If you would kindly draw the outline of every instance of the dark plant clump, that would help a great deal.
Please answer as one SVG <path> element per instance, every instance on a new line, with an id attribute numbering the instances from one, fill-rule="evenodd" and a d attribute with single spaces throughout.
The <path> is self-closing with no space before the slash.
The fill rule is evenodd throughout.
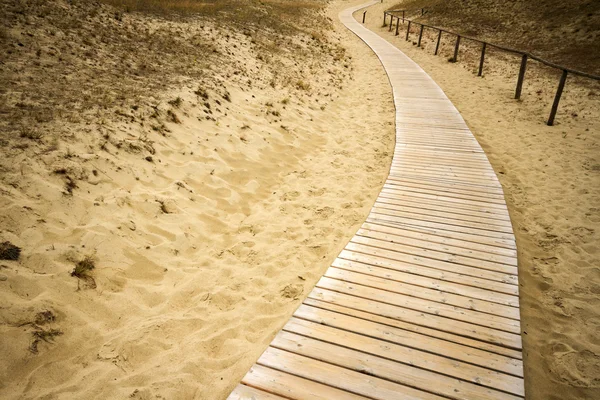
<path id="1" fill-rule="evenodd" d="M 40 325 L 42 325 L 48 323 L 53 322 L 57 319 L 56 318 L 53 312 L 48 310 L 44 311 L 42 311 L 36 314 L 35 320 L 35 324 Z"/>
<path id="2" fill-rule="evenodd" d="M 18 247 L 7 241 L 4 242 L 0 243 L 0 260 L 18 260 L 21 252 L 21 248 Z"/>
<path id="3" fill-rule="evenodd" d="M 74 269 L 70 275 L 81 279 L 85 279 L 89 277 L 89 272 L 95 268 L 95 262 L 92 256 L 85 256 L 82 260 L 78 261 Z"/>
<path id="4" fill-rule="evenodd" d="M 180 107 L 183 101 L 180 96 L 175 99 L 167 102 L 172 106 L 178 108 Z"/>
<path id="5" fill-rule="evenodd" d="M 199 87 L 194 93 L 198 96 L 204 99 L 204 100 L 208 100 L 209 96 L 207 91 L 204 89 Z"/>
<path id="6" fill-rule="evenodd" d="M 78 188 L 77 184 L 75 180 L 69 176 L 66 176 L 65 191 L 63 192 L 64 194 L 69 196 L 73 194 L 73 190 L 77 188 Z"/>
<path id="7" fill-rule="evenodd" d="M 30 345 L 29 349 L 31 353 L 36 354 L 38 353 L 38 344 L 42 341 L 49 343 L 53 341 L 55 337 L 63 334 L 63 332 L 57 329 L 53 329 L 45 330 L 41 328 L 37 327 L 37 329 L 32 332 L 33 337 L 33 341 Z"/>
<path id="8" fill-rule="evenodd" d="M 181 121 L 178 117 L 172 110 L 168 110 L 167 113 L 168 116 L 171 122 L 180 124 L 181 122 Z"/>

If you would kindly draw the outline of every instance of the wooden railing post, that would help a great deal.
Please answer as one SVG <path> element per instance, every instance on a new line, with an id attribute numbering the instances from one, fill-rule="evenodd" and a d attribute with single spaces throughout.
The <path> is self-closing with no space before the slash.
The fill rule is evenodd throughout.
<path id="1" fill-rule="evenodd" d="M 437 55 L 438 53 L 439 48 L 442 34 L 442 30 L 440 28 L 438 35 L 436 46 L 435 50 L 434 55 Z"/>
<path id="2" fill-rule="evenodd" d="M 365 23 L 365 19 L 367 11 L 365 10 L 363 13 L 362 23 L 364 24 Z"/>
<path id="3" fill-rule="evenodd" d="M 395 36 L 398 36 L 399 34 L 399 28 L 400 18 L 398 17 L 396 21 L 396 25 Z"/>
<path id="4" fill-rule="evenodd" d="M 419 35 L 417 47 L 421 47 L 421 43 L 424 27 L 425 26 L 421 24 Z"/>
<path id="5" fill-rule="evenodd" d="M 460 35 L 457 35 L 457 38 L 454 51 L 454 55 L 452 59 L 452 62 L 457 62 L 457 58 L 458 54 L 460 41 L 461 37 Z"/>
<path id="6" fill-rule="evenodd" d="M 405 40 L 408 41 L 409 37 L 410 29 L 411 25 L 411 21 L 409 20 L 408 22 L 406 36 Z"/>
<path id="7" fill-rule="evenodd" d="M 526 70 L 527 60 L 528 57 L 527 54 L 523 54 L 520 68 L 519 72 L 517 85 L 515 95 L 515 99 L 520 99 L 521 94 Z"/>
<path id="8" fill-rule="evenodd" d="M 384 14 L 383 26 L 386 26 L 386 20 L 387 14 L 385 11 Z"/>
<path id="9" fill-rule="evenodd" d="M 390 22 L 388 32 L 391 32 L 393 25 L 394 15 L 390 15 Z"/>
<path id="10" fill-rule="evenodd" d="M 405 21 L 405 10 L 403 10 L 402 13 L 402 22 L 404 25 Z"/>
<path id="11" fill-rule="evenodd" d="M 482 76 L 482 74 L 484 62 L 486 47 L 486 42 L 483 42 L 481 56 L 479 65 L 478 76 Z"/>
<path id="12" fill-rule="evenodd" d="M 562 94 L 566 81 L 568 72 L 567 70 L 563 70 L 555 97 L 551 110 L 551 112 L 547 124 L 549 126 L 553 126 L 559 103 Z"/>

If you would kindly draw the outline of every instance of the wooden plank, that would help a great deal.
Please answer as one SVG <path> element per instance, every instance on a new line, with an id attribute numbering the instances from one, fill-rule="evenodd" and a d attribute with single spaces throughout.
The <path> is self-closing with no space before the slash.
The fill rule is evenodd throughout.
<path id="1" fill-rule="evenodd" d="M 473 205 L 482 207 L 502 210 L 506 210 L 506 204 L 502 201 L 496 201 L 493 199 L 486 199 L 475 197 L 452 195 L 447 193 L 421 189 L 413 189 L 403 188 L 397 185 L 389 184 L 384 184 L 383 191 L 390 194 L 409 193 L 412 195 L 424 198 L 428 198 L 440 200 L 447 202 Z"/>
<path id="2" fill-rule="evenodd" d="M 288 373 L 261 365 L 255 364 L 242 380 L 243 384 L 281 396 L 287 399 L 304 400 L 329 400 L 333 399 L 348 400 L 361 400 L 367 398 L 317 382 L 297 376 L 291 371 Z M 262 397 L 257 397 L 257 399 L 262 399 Z"/>
<path id="3" fill-rule="evenodd" d="M 445 168 L 444 170 L 432 171 L 427 169 L 410 166 L 399 168 L 391 166 L 389 175 L 393 178 L 429 179 L 434 178 L 461 184 L 477 186 L 489 188 L 495 188 L 500 187 L 499 182 L 495 182 L 492 177 L 487 177 L 491 179 L 482 179 L 476 176 L 467 175 L 455 172 L 452 168 Z"/>
<path id="4" fill-rule="evenodd" d="M 523 377 L 523 364 L 521 360 L 472 346 L 470 340 L 438 331 L 430 330 L 412 325 L 333 304 L 307 298 L 307 303 L 302 304 L 293 315 L 297 318 L 313 322 L 318 324 L 354 332 L 364 335 L 447 358 L 460 361 L 504 374 L 508 374 L 517 377 Z M 430 335 L 430 331 L 439 336 L 438 337 Z M 512 351 L 502 348 L 501 351 Z M 452 341 L 457 338 L 460 342 Z M 477 346 L 482 342 L 475 342 Z"/>
<path id="5" fill-rule="evenodd" d="M 481 351 L 489 354 L 488 360 L 494 360 L 503 365 L 507 363 L 512 364 L 517 371 L 521 371 L 512 375 L 522 376 L 522 353 L 518 350 L 511 349 L 500 345 L 474 339 L 452 333 L 410 323 L 373 312 L 373 310 L 377 310 L 377 304 L 366 304 L 362 302 L 357 302 L 351 297 L 333 292 L 323 291 L 320 295 L 323 299 L 309 297 L 304 300 L 304 305 L 341 314 L 366 321 L 379 324 L 435 339 L 470 348 L 476 351 Z M 426 338 L 419 336 L 420 343 L 425 343 Z M 437 351 L 443 353 L 445 347 L 440 347 Z M 492 370 L 496 367 L 489 366 Z M 352 307 L 356 304 L 360 307 Z"/>
<path id="6" fill-rule="evenodd" d="M 505 210 L 488 208 L 484 206 L 456 203 L 449 203 L 443 200 L 431 198 L 424 198 L 417 193 L 394 193 L 382 190 L 377 200 L 386 199 L 385 202 L 392 204 L 397 204 L 394 202 L 410 202 L 423 204 L 424 207 L 431 206 L 439 207 L 437 209 L 442 211 L 446 209 L 456 213 L 471 215 L 478 215 L 487 217 L 491 219 L 500 219 L 509 220 L 509 213 Z"/>
<path id="7" fill-rule="evenodd" d="M 389 216 L 381 214 L 370 214 L 366 222 L 389 226 L 389 227 L 400 228 L 417 232 L 425 233 L 442 237 L 487 245 L 497 247 L 515 250 L 516 248 L 514 240 L 488 237 L 486 237 L 474 234 L 450 231 L 431 226 L 420 226 L 412 221 L 400 218 L 396 216 Z"/>
<path id="8" fill-rule="evenodd" d="M 423 175 L 430 175 L 434 177 L 438 174 L 451 174 L 455 177 L 471 181 L 475 183 L 482 182 L 489 184 L 493 182 L 495 187 L 500 186 L 494 171 L 491 168 L 487 170 L 482 166 L 474 168 L 470 167 L 458 166 L 441 162 L 436 163 L 428 161 L 404 159 L 391 163 L 391 170 L 401 174 L 411 172 Z"/>
<path id="9" fill-rule="evenodd" d="M 445 141 L 441 139 L 428 141 L 416 138 L 415 136 L 402 135 L 402 136 L 397 137 L 396 145 L 396 149 L 415 150 L 432 151 L 443 152 L 449 155 L 460 154 L 476 154 L 483 153 L 483 151 L 476 141 L 464 141 L 460 142 L 456 141 Z"/>
<path id="10" fill-rule="evenodd" d="M 487 391 L 483 386 L 511 393 L 519 396 L 523 396 L 522 378 L 515 377 L 434 354 L 385 341 L 375 338 L 361 335 L 346 329 L 340 329 L 297 318 L 293 318 L 284 326 L 283 331 L 304 336 L 300 338 L 283 334 L 278 338 L 302 344 L 303 350 L 311 346 L 308 338 L 314 339 L 334 345 L 339 344 L 343 347 L 374 355 L 386 359 L 390 359 L 403 365 L 399 375 L 394 379 L 401 383 L 409 384 L 413 382 L 415 386 L 422 386 L 422 379 L 429 379 L 446 388 L 437 394 L 447 395 L 446 391 L 451 392 L 458 386 L 462 386 L 462 382 L 456 382 L 453 378 L 472 383 L 467 385 L 469 393 L 462 391 L 461 396 L 480 395 L 486 396 Z M 289 351 L 296 352 L 292 345 Z M 362 325 L 362 321 L 357 321 L 357 325 Z M 493 392 L 494 396 L 501 394 Z M 324 347 L 329 350 L 329 346 Z"/>
<path id="11" fill-rule="evenodd" d="M 374 399 L 386 400 L 396 398 L 415 400 L 440 400 L 444 398 L 395 383 L 360 372 L 326 363 L 293 353 L 275 348 L 269 347 L 258 360 L 258 364 L 305 378 L 311 380 L 339 388 L 346 391 Z M 337 399 L 335 396 L 329 399 Z"/>
<path id="12" fill-rule="evenodd" d="M 445 217 L 440 217 L 427 214 L 414 213 L 403 211 L 395 210 L 375 204 L 371 212 L 370 216 L 377 217 L 384 215 L 388 216 L 392 221 L 412 223 L 418 223 L 423 225 L 454 232 L 463 233 L 485 237 L 503 239 L 509 241 L 511 240 L 510 233 L 505 230 L 506 228 L 493 225 L 486 226 L 475 222 L 467 221 Z"/>
<path id="13" fill-rule="evenodd" d="M 239 384 L 233 391 L 229 396 L 227 400 L 284 400 L 287 398 L 272 394 L 243 384 Z"/>
<path id="14" fill-rule="evenodd" d="M 443 132 L 439 132 L 438 129 L 421 129 L 418 127 L 412 127 L 396 126 L 396 136 L 399 143 L 403 143 L 406 140 L 417 140 L 424 141 L 429 140 L 450 143 L 467 143 L 474 144 L 480 147 L 478 143 L 469 131 L 460 131 L 453 133 Z M 447 113 L 439 113 L 439 115 L 443 117 Z"/>
<path id="15" fill-rule="evenodd" d="M 512 333 L 480 326 L 466 322 L 443 317 L 387 303 L 374 300 L 365 302 L 366 297 L 358 297 L 347 293 L 331 290 L 317 285 L 309 295 L 309 298 L 323 301 L 379 315 L 385 317 L 424 327 L 430 329 L 465 337 L 473 340 L 495 345 L 513 350 L 521 350 L 521 340 L 520 336 Z M 344 284 L 328 285 L 336 289 L 344 290 Z"/>
<path id="16" fill-rule="evenodd" d="M 434 177 L 439 174 L 441 178 L 445 175 L 451 175 L 453 180 L 457 178 L 474 183 L 484 183 L 489 185 L 493 182 L 493 187 L 501 187 L 493 170 L 484 171 L 484 167 L 472 168 L 452 165 L 442 162 L 435 163 L 429 162 L 410 160 L 405 159 L 391 164 L 390 170 L 396 174 L 406 174 L 411 173 L 426 176 L 430 176 Z"/>
<path id="17" fill-rule="evenodd" d="M 457 213 L 443 209 L 441 210 L 433 210 L 417 206 L 419 205 L 399 205 L 395 202 L 384 199 L 378 199 L 375 204 L 378 208 L 388 209 L 413 214 L 421 214 L 427 216 L 431 216 L 443 218 L 448 218 L 468 222 L 473 222 L 486 225 L 507 228 L 513 230 L 510 221 L 494 219 L 461 213 Z"/>
<path id="18" fill-rule="evenodd" d="M 397 160 L 392 162 L 391 169 L 399 172 L 418 171 L 422 174 L 428 173 L 434 175 L 438 173 L 443 174 L 453 173 L 457 177 L 475 182 L 492 182 L 497 185 L 495 172 L 490 168 L 483 164 L 465 165 L 461 165 L 443 160 L 427 160 L 422 158 L 402 157 Z"/>
<path id="19" fill-rule="evenodd" d="M 491 183 L 496 187 L 500 186 L 494 171 L 491 167 L 481 163 L 473 165 L 461 165 L 443 160 L 426 159 L 419 157 L 402 156 L 392 162 L 391 168 L 399 172 L 418 171 L 422 174 L 430 174 L 435 177 L 435 174 L 454 173 L 455 176 L 470 180 L 474 182 L 484 182 Z"/>
<path id="20" fill-rule="evenodd" d="M 485 211 L 467 210 L 463 208 L 449 207 L 447 205 L 438 205 L 441 203 L 433 203 L 429 201 L 419 201 L 416 199 L 408 197 L 401 197 L 395 196 L 391 198 L 380 195 L 376 201 L 379 203 L 392 206 L 405 207 L 413 209 L 419 209 L 434 211 L 456 215 L 462 218 L 479 218 L 480 221 L 489 221 L 493 224 L 502 224 L 506 225 L 511 224 L 510 218 L 507 213 L 499 214 L 490 213 Z"/>
<path id="21" fill-rule="evenodd" d="M 453 154 L 447 154 L 449 152 L 432 150 L 428 149 L 426 150 L 415 148 L 409 148 L 400 146 L 402 147 L 396 147 L 393 155 L 398 156 L 398 160 L 400 160 L 404 157 L 410 157 L 422 160 L 431 160 L 434 162 L 439 162 L 443 161 L 452 164 L 460 165 L 461 163 L 467 165 L 479 165 L 490 166 L 489 162 L 484 153 L 469 153 L 467 154 L 460 152 Z"/>
<path id="22" fill-rule="evenodd" d="M 454 332 L 468 331 L 470 335 L 476 335 L 476 338 L 494 343 L 501 343 L 508 347 L 515 348 L 520 348 L 520 327 L 517 321 L 507 318 L 430 301 L 359 284 L 342 281 L 323 276 L 317 283 L 316 288 L 337 292 L 401 308 L 398 314 L 410 319 L 414 322 Z"/>
<path id="23" fill-rule="evenodd" d="M 354 261 L 398 271 L 460 284 L 468 286 L 483 288 L 483 289 L 516 296 L 518 295 L 518 285 L 502 282 L 504 276 L 500 275 L 495 275 L 483 277 L 463 274 L 462 272 L 471 272 L 468 270 L 448 271 L 421 265 L 391 259 L 379 254 L 375 255 L 353 250 L 352 248 L 345 248 L 337 258 Z M 357 245 L 355 249 L 365 251 Z"/>
<path id="24" fill-rule="evenodd" d="M 467 243 L 457 241 L 461 245 L 455 246 L 446 243 L 442 244 L 428 239 L 423 240 L 404 235 L 400 232 L 386 233 L 378 229 L 360 228 L 356 235 L 386 241 L 389 243 L 398 243 L 409 246 L 416 247 L 469 258 L 474 259 L 517 267 L 517 259 L 516 254 L 506 255 L 499 255 L 491 253 L 487 251 L 481 251 L 474 248 Z"/>
<path id="25" fill-rule="evenodd" d="M 386 182 L 383 186 L 387 189 L 405 192 L 413 192 L 429 194 L 438 196 L 440 195 L 455 199 L 461 199 L 473 201 L 478 203 L 493 204 L 498 204 L 503 206 L 502 209 L 504 209 L 505 203 L 504 198 L 499 198 L 488 195 L 484 196 L 475 194 L 471 194 L 459 193 L 455 191 L 445 191 L 437 189 L 417 187 L 409 185 L 404 185 L 397 182 Z"/>
<path id="26" fill-rule="evenodd" d="M 451 273 L 456 273 L 470 277 L 509 284 L 517 286 L 518 280 L 514 274 L 500 272 L 480 269 L 475 267 L 468 266 L 442 261 L 424 258 L 420 256 L 396 252 L 360 243 L 354 241 L 355 237 L 345 248 L 340 257 L 345 258 L 345 251 L 359 252 L 364 254 L 383 258 L 404 263 Z"/>
<path id="27" fill-rule="evenodd" d="M 474 138 L 467 135 L 459 136 L 461 135 L 453 135 L 429 133 L 417 132 L 411 132 L 406 130 L 402 132 L 396 131 L 397 135 L 397 143 L 404 145 L 406 144 L 411 145 L 428 145 L 435 144 L 433 145 L 441 144 L 460 148 L 467 146 L 478 152 L 482 152 L 482 148 Z M 439 118 L 446 118 L 446 114 L 438 114 Z M 416 115 L 412 117 L 418 118 Z"/>
<path id="28" fill-rule="evenodd" d="M 423 288 L 433 289 L 441 292 L 454 294 L 465 297 L 483 300 L 512 307 L 518 308 L 519 304 L 519 300 L 517 296 L 500 293 L 480 288 L 418 275 L 349 260 L 338 258 L 331 264 L 334 267 L 365 274 L 387 279 L 396 284 L 400 282 Z M 518 310 L 513 310 L 511 318 L 518 317 Z"/>
<path id="29" fill-rule="evenodd" d="M 480 244 L 463 240 L 458 240 L 434 235 L 426 231 L 416 231 L 374 223 L 368 222 L 364 222 L 361 228 L 366 230 L 379 232 L 405 238 L 410 239 L 414 239 L 432 243 L 450 246 L 458 248 L 464 248 L 470 251 L 478 251 L 489 254 L 505 256 L 514 259 L 518 258 L 516 250 L 499 247 L 491 245 Z"/>
<path id="30" fill-rule="evenodd" d="M 471 146 L 434 143 L 432 142 L 428 143 L 422 142 L 411 142 L 407 140 L 402 140 L 401 143 L 397 143 L 396 148 L 415 149 L 420 149 L 426 151 L 432 150 L 439 152 L 445 152 L 455 154 L 466 153 L 464 154 L 483 153 L 480 147 L 476 146 Z"/>
<path id="31" fill-rule="evenodd" d="M 455 185 L 454 187 L 439 185 L 433 185 L 427 182 L 412 182 L 393 177 L 387 180 L 386 184 L 396 186 L 402 188 L 410 187 L 411 188 L 415 188 L 432 191 L 433 190 L 439 193 L 448 193 L 460 195 L 467 195 L 472 197 L 501 200 L 503 203 L 505 200 L 503 193 L 492 193 L 488 191 L 484 192 L 473 190 L 473 188 L 460 188 Z"/>
<path id="32" fill-rule="evenodd" d="M 400 223 L 410 224 L 429 228 L 459 233 L 469 234 L 475 236 L 500 239 L 514 244 L 514 240 L 510 234 L 506 232 L 489 230 L 471 226 L 456 220 L 446 219 L 430 216 L 425 216 L 397 211 L 373 207 L 370 217 L 377 218 L 382 218 L 382 215 L 388 216 L 390 221 L 394 221 Z"/>
<path id="33" fill-rule="evenodd" d="M 450 128 L 463 129 L 466 127 L 464 123 L 457 120 L 453 121 L 448 121 L 447 123 L 432 121 L 411 119 L 407 118 L 402 118 L 398 122 L 409 127 L 415 125 L 423 127 L 435 128 L 438 127 L 446 127 Z M 421 96 L 418 97 L 422 98 Z"/>
<path id="34" fill-rule="evenodd" d="M 356 284 L 407 296 L 426 301 L 434 302 L 455 307 L 457 311 L 461 308 L 480 312 L 509 319 L 519 320 L 519 309 L 515 307 L 501 304 L 489 301 L 488 298 L 480 299 L 429 288 L 413 285 L 409 282 L 395 281 L 384 277 L 376 276 L 372 274 L 366 274 L 361 271 L 351 270 L 340 268 L 330 267 L 326 272 L 325 277 L 351 284 Z M 437 306 L 433 303 L 430 307 L 434 308 Z"/>
<path id="35" fill-rule="evenodd" d="M 399 241 L 387 240 L 391 237 L 383 238 L 371 237 L 377 234 L 372 234 L 367 236 L 357 235 L 351 240 L 354 243 L 359 243 L 370 246 L 393 251 L 432 259 L 452 263 L 493 271 L 500 272 L 508 274 L 517 275 L 518 271 L 515 262 L 513 265 L 479 259 L 452 253 L 421 247 Z"/>
<path id="36" fill-rule="evenodd" d="M 513 396 L 461 380 L 410 366 L 360 351 L 353 350 L 352 347 L 359 346 L 363 349 L 372 350 L 375 346 L 367 339 L 359 341 L 349 334 L 340 333 L 345 345 L 350 348 L 342 347 L 296 334 L 291 332 L 282 331 L 273 339 L 272 347 L 291 352 L 359 372 L 378 377 L 403 385 L 407 385 L 442 396 L 457 400 L 466 398 L 481 400 L 514 399 L 518 398 Z M 318 335 L 319 331 L 314 331 L 313 334 Z M 387 351 L 391 355 L 391 349 Z"/>
<path id="37" fill-rule="evenodd" d="M 440 151 L 453 152 L 466 152 L 470 153 L 477 152 L 483 152 L 479 146 L 479 145 L 467 142 L 445 141 L 438 139 L 431 139 L 428 141 L 420 140 L 408 137 L 401 138 L 397 138 L 397 142 L 403 146 L 413 148 L 419 148 L 424 150 L 431 149 L 435 149 Z"/>
<path id="38" fill-rule="evenodd" d="M 477 185 L 487 187 L 495 188 L 500 186 L 499 182 L 487 179 L 477 179 L 471 176 L 466 176 L 455 173 L 450 169 L 446 171 L 436 171 L 434 172 L 421 169 L 405 167 L 406 168 L 398 169 L 391 166 L 390 175 L 397 177 L 413 177 L 417 179 L 421 177 L 426 178 L 436 178 L 463 184 Z"/>
<path id="39" fill-rule="evenodd" d="M 450 160 L 442 159 L 428 158 L 421 155 L 416 156 L 406 155 L 400 155 L 391 164 L 392 168 L 397 169 L 418 169 L 434 173 L 452 171 L 458 176 L 462 175 L 475 181 L 491 181 L 495 182 L 496 176 L 491 166 L 482 162 L 464 163 L 458 163 Z"/>
<path id="40" fill-rule="evenodd" d="M 434 176 L 430 177 L 413 178 L 401 176 L 392 175 L 386 180 L 390 183 L 398 182 L 407 185 L 420 185 L 426 187 L 434 187 L 443 190 L 457 190 L 469 192 L 473 194 L 485 195 L 490 194 L 498 197 L 504 199 L 504 193 L 501 185 L 496 185 L 495 187 L 467 184 L 450 180 L 444 180 L 443 178 Z"/>

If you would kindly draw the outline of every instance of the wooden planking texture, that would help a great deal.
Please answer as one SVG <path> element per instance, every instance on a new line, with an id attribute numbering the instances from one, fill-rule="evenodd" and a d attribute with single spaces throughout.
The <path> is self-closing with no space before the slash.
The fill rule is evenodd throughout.
<path id="1" fill-rule="evenodd" d="M 285 326 L 231 394 L 231 399 L 523 399 L 524 393 L 516 245 L 501 186 L 484 153 L 457 110 L 433 80 L 416 64 L 395 47 L 354 20 L 351 14 L 364 5 L 340 12 L 340 20 L 376 53 L 388 74 L 396 108 L 396 146 L 389 176 L 368 218 Z"/>

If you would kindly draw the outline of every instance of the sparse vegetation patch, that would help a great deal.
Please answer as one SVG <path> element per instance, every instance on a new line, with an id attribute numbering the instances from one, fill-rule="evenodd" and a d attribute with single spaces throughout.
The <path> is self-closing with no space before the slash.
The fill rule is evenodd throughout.
<path id="1" fill-rule="evenodd" d="M 19 247 L 14 245 L 8 241 L 0 243 L 0 260 L 18 260 L 20 256 L 21 250 Z"/>

